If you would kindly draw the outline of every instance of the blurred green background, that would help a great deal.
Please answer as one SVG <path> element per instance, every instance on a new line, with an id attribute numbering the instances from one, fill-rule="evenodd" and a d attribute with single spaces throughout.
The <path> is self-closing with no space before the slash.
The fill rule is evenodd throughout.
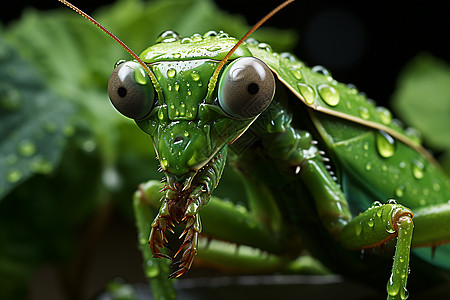
<path id="1" fill-rule="evenodd" d="M 160 178 L 150 139 L 132 121 L 122 117 L 110 105 L 106 90 L 107 79 L 118 59 L 129 59 L 129 55 L 117 44 L 91 24 L 56 1 L 47 1 L 14 3 L 1 10 L 0 45 L 0 299 L 90 299 L 116 277 L 124 278 L 128 282 L 144 282 L 130 198 L 140 182 Z M 393 108 L 394 114 L 420 130 L 426 145 L 434 150 L 446 170 L 450 170 L 450 120 L 450 46 L 445 41 L 450 32 L 450 21 L 438 1 L 381 1 L 356 5 L 348 3 L 298 1 L 256 32 L 253 37 L 270 43 L 275 51 L 292 51 L 309 65 L 324 64 L 337 80 L 354 84 L 377 102 Z M 236 1 L 178 0 L 161 0 L 144 2 L 137 0 L 122 0 L 113 2 L 72 1 L 88 12 L 138 52 L 150 45 L 163 30 L 172 29 L 184 35 L 211 30 L 223 30 L 237 37 L 242 35 L 261 17 L 279 2 L 255 1 L 243 4 Z M 328 291 L 312 287 L 311 294 L 318 299 L 343 287 L 332 280 Z M 348 282 L 354 293 L 342 299 L 357 299 L 368 291 Z M 302 286 L 306 294 L 315 283 Z"/>

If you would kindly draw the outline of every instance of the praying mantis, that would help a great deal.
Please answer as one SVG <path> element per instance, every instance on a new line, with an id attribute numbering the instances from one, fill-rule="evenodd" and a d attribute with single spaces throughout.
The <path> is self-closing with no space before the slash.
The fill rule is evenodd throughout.
<path id="1" fill-rule="evenodd" d="M 317 258 L 333 271 L 363 274 L 372 270 L 379 260 L 367 265 L 359 256 L 359 250 L 395 244 L 394 259 L 386 290 L 388 299 L 406 299 L 411 247 L 435 247 L 439 245 L 446 251 L 450 237 L 450 182 L 435 160 L 422 145 L 413 131 L 403 129 L 393 119 L 390 111 L 371 102 L 353 86 L 337 82 L 324 67 L 310 67 L 290 53 L 275 53 L 268 44 L 258 42 L 249 36 L 270 17 L 293 1 L 284 2 L 259 22 L 239 40 L 223 32 L 214 31 L 183 37 L 170 30 L 161 34 L 154 44 L 138 55 L 96 21 L 68 2 L 60 0 L 95 24 L 113 38 L 133 56 L 133 60 L 118 62 L 108 82 L 108 92 L 113 105 L 123 115 L 134 120 L 140 129 L 151 137 L 163 177 L 162 181 L 152 180 L 142 185 L 134 197 L 137 217 L 149 206 L 159 207 L 150 226 L 149 247 L 154 259 L 167 258 L 174 261 L 169 278 L 177 278 L 188 272 L 197 257 L 214 265 L 223 265 L 224 256 L 229 267 L 270 271 L 283 268 L 306 251 Z M 247 209 L 242 209 L 213 195 L 226 168 L 233 168 L 244 183 Z M 250 257 L 206 245 L 199 250 L 202 235 L 209 239 L 229 242 L 263 250 Z M 448 269 L 450 256 L 441 256 L 434 264 Z M 171 233 L 179 237 L 181 244 L 174 248 L 167 236 Z M 425 257 L 423 252 L 413 250 L 412 259 Z M 245 260 L 253 260 L 248 266 Z"/>

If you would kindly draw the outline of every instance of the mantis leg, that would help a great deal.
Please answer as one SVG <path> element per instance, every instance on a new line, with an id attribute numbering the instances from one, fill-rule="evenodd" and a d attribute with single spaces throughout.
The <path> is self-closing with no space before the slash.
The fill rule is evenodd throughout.
<path id="1" fill-rule="evenodd" d="M 409 271 L 409 258 L 414 225 L 412 221 L 412 212 L 408 209 L 398 204 L 391 200 L 388 204 L 375 206 L 355 217 L 343 228 L 339 235 L 342 246 L 349 249 L 358 249 L 371 248 L 385 243 L 397 236 L 396 247 L 391 275 L 387 285 L 388 299 L 406 299 L 407 295 L 406 284 Z"/>
<path id="2" fill-rule="evenodd" d="M 277 111 L 268 111 L 271 115 L 270 124 L 260 124 L 262 141 L 269 155 L 285 170 L 293 169 L 308 191 L 310 199 L 299 199 L 295 201 L 312 201 L 314 210 L 322 225 L 336 240 L 343 248 L 354 250 L 369 248 L 383 244 L 392 239 L 398 237 L 391 276 L 387 284 L 388 299 L 404 299 L 406 295 L 406 284 L 408 272 L 411 242 L 413 226 L 412 219 L 413 214 L 410 210 L 392 201 L 387 204 L 374 207 L 353 218 L 350 212 L 347 201 L 340 187 L 334 180 L 324 163 L 324 159 L 308 132 L 294 129 L 290 124 L 291 120 L 288 115 L 281 113 L 277 115 Z M 300 205 L 297 203 L 292 206 Z"/>
<path id="3" fill-rule="evenodd" d="M 317 212 L 324 226 L 341 244 L 343 248 L 356 250 L 375 247 L 383 244 L 398 236 L 392 272 L 387 285 L 388 299 L 405 299 L 407 293 L 406 285 L 409 267 L 409 261 L 411 242 L 413 232 L 412 211 L 392 200 L 385 204 L 377 205 L 351 219 L 346 219 L 347 214 L 346 201 L 343 194 L 335 191 L 337 184 L 331 180 L 327 179 L 327 174 L 319 161 L 312 159 L 303 164 L 303 171 L 300 175 L 306 185 L 312 187 L 311 192 L 316 204 Z"/>
<path id="4" fill-rule="evenodd" d="M 252 211 L 228 201 L 212 196 L 207 206 L 203 207 L 200 213 L 203 225 L 203 229 L 198 244 L 198 254 L 194 264 L 204 265 L 218 269 L 235 272 L 242 274 L 249 273 L 266 273 L 284 269 L 288 272 L 315 274 L 325 274 L 329 272 L 321 264 L 311 257 L 299 256 L 302 250 L 299 239 L 288 233 L 284 239 L 277 221 L 267 220 L 267 215 L 262 208 L 256 208 Z M 159 208 L 161 195 L 159 191 L 162 185 L 157 181 L 149 181 L 141 186 L 135 197 L 134 203 L 140 232 L 140 236 L 149 232 L 151 223 Z M 151 283 L 156 289 L 160 283 L 167 284 L 164 280 L 169 274 L 169 264 L 164 260 L 152 258 L 146 238 L 142 237 L 139 240 L 146 262 L 145 267 Z M 246 189 L 248 198 L 258 198 L 264 196 L 266 204 L 270 207 L 271 196 L 269 191 L 259 184 L 249 181 Z"/>

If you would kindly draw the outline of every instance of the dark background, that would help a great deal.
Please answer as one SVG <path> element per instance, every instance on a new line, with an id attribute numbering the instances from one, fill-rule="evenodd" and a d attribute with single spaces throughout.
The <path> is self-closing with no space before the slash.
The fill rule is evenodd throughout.
<path id="1" fill-rule="evenodd" d="M 450 19 L 445 1 L 360 1 L 356 2 L 344 1 L 315 1 L 297 1 L 269 21 L 266 26 L 296 29 L 300 38 L 300 42 L 294 51 L 297 56 L 309 65 L 321 64 L 328 68 L 338 81 L 354 84 L 376 102 L 386 104 L 395 88 L 397 75 L 406 62 L 421 52 L 428 52 L 450 63 Z M 217 5 L 231 13 L 244 15 L 250 24 L 254 24 L 271 9 L 282 1 L 257 1 L 217 0 Z M 19 17 L 24 6 L 32 6 L 41 9 L 53 9 L 63 7 L 55 0 L 43 0 L 37 1 L 26 0 L 8 5 L 8 9 L 0 10 L 0 20 L 4 25 Z M 114 1 L 102 1 L 73 0 L 74 4 L 91 14 L 97 7 Z"/>

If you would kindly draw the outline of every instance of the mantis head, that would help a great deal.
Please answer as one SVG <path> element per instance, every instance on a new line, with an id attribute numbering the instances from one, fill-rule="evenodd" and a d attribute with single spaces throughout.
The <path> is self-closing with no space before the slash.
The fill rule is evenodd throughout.
<path id="1" fill-rule="evenodd" d="M 180 223 L 185 224 L 185 229 L 179 238 L 184 237 L 183 243 L 174 256 L 184 249 L 181 259 L 176 263 L 177 269 L 169 278 L 181 276 L 190 268 L 196 254 L 196 246 L 201 227 L 199 215 L 200 208 L 208 202 L 210 195 L 217 185 L 225 165 L 227 145 L 235 141 L 270 104 L 275 92 L 275 80 L 272 72 L 265 63 L 254 57 L 243 43 L 247 37 L 273 15 L 293 1 L 289 0 L 281 4 L 262 19 L 239 40 L 234 39 L 223 33 L 209 32 L 203 36 L 197 35 L 182 39 L 174 31 L 167 31 L 158 38 L 157 43 L 146 50 L 139 56 L 113 34 L 91 17 L 65 0 L 59 0 L 93 23 L 115 40 L 130 53 L 134 60 L 118 62 L 108 82 L 108 91 L 112 103 L 120 113 L 134 120 L 140 128 L 151 136 L 160 164 L 160 170 L 164 172 L 161 209 L 152 224 L 149 243 L 153 256 L 170 258 L 159 249 L 167 246 L 166 230 L 173 231 L 173 227 Z"/>

